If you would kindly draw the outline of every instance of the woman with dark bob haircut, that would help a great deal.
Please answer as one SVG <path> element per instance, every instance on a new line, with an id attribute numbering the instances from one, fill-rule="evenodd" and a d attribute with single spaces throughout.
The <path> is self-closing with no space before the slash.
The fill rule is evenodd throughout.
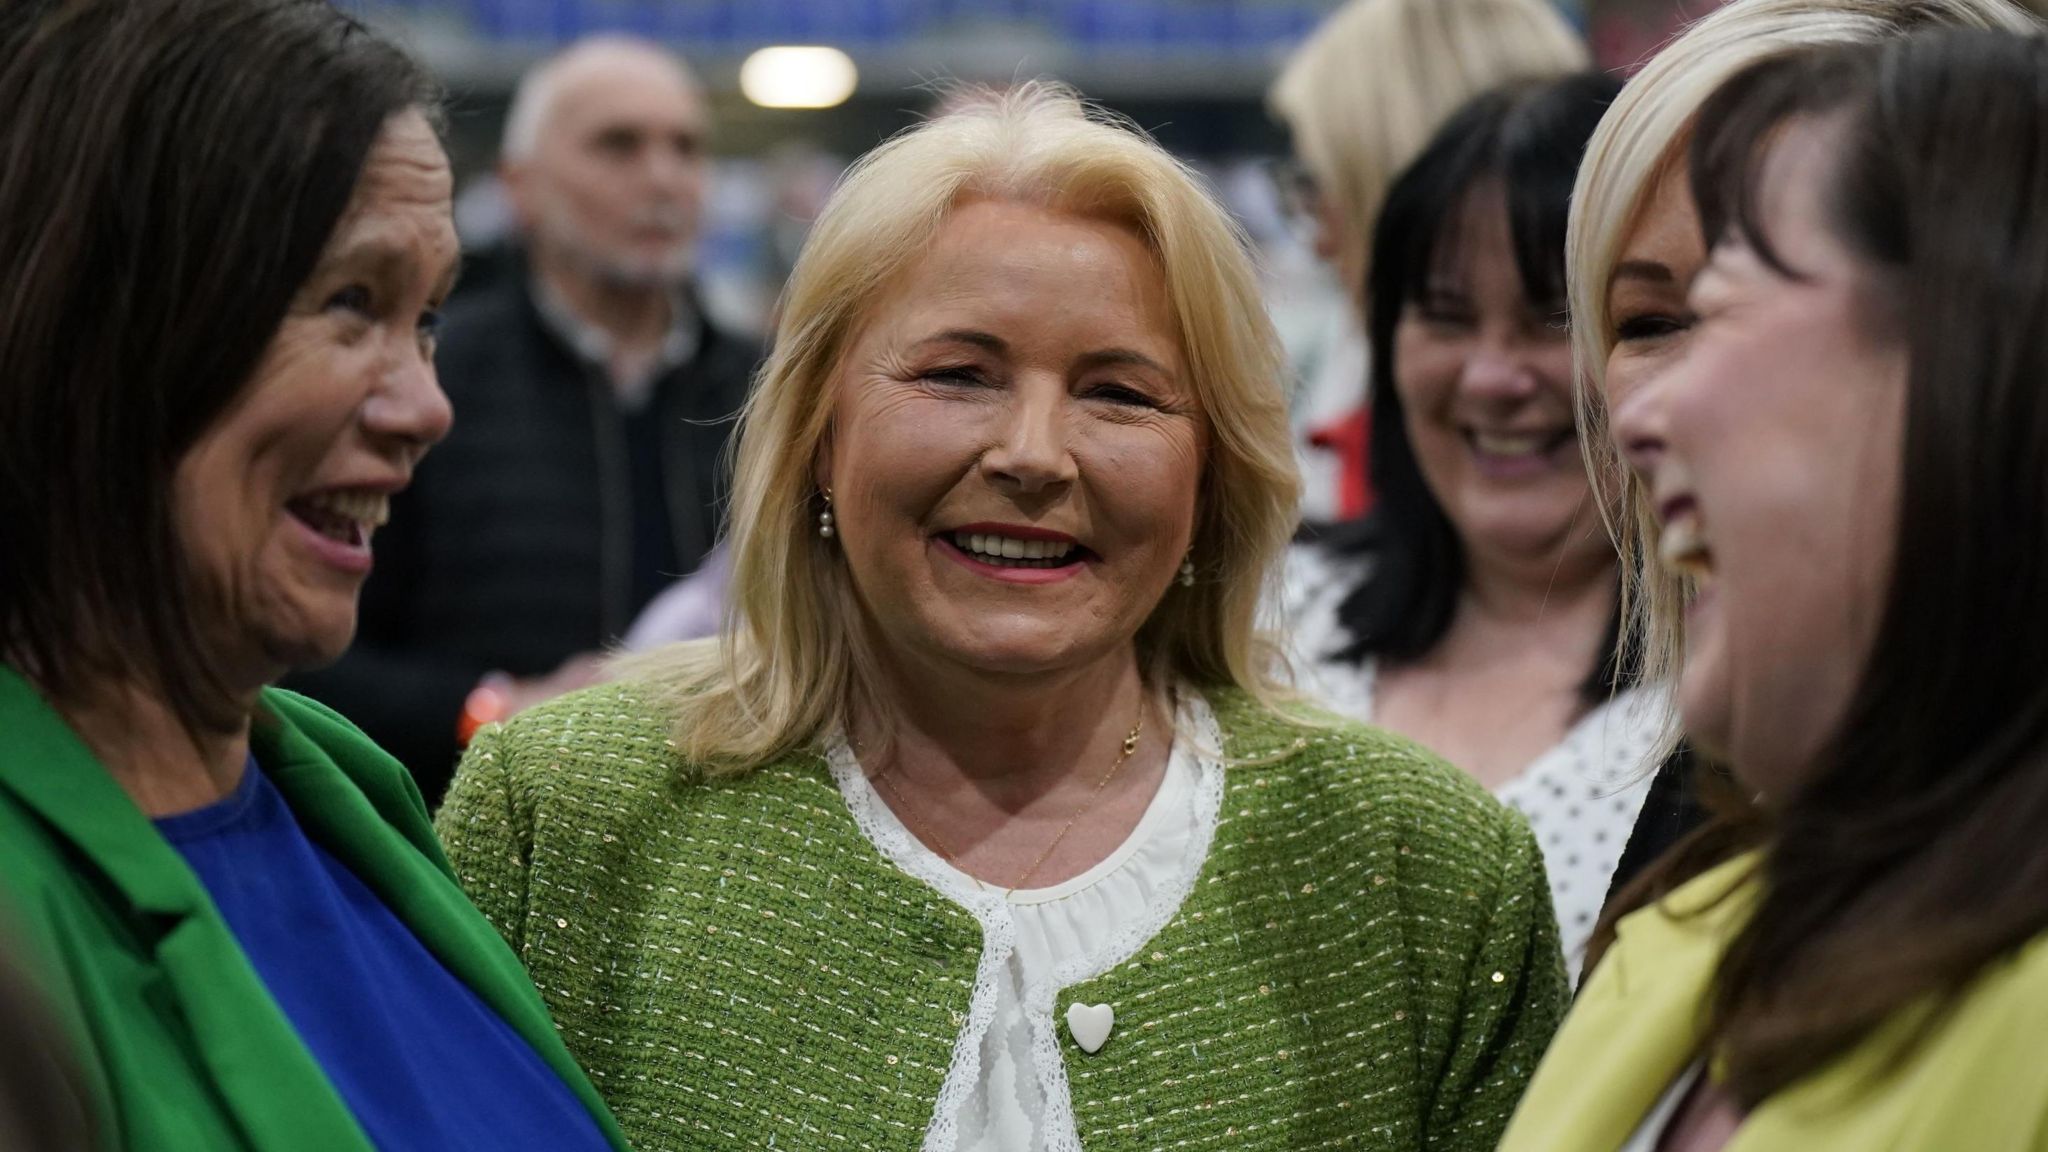
<path id="1" fill-rule="evenodd" d="M 1710 256 L 1687 293 L 1694 329 L 1671 363 L 1610 398 L 1613 438 L 1655 506 L 1658 560 L 1691 581 L 1678 704 L 1688 738 L 1755 794 L 1761 817 L 1705 831 L 1657 863 L 1626 919 L 1549 1052 L 1502 1146 L 1509 1151 L 1841 1152 L 1892 1149 L 2040 1152 L 2048 1142 L 2048 740 L 2048 278 L 2048 41 L 2037 35 L 1945 29 L 1873 45 L 1808 49 L 1739 71 L 1701 109 L 1690 148 L 1690 189 Z"/>
<path id="2" fill-rule="evenodd" d="M 374 527 L 451 415 L 431 369 L 433 326 L 456 267 L 448 165 L 436 134 L 434 85 L 406 56 L 319 0 L 33 0 L 0 15 L 0 461 L 0 906 L 84 1066 L 102 1147 L 144 1149 L 595 1149 L 625 1146 L 511 952 L 458 890 L 406 771 L 334 713 L 266 685 L 287 671 L 334 659 L 350 642 Z"/>
<path id="3" fill-rule="evenodd" d="M 1571 389 L 1572 362 L 1562 302 L 1567 205 L 1579 156 L 1620 83 L 1589 73 L 1506 85 L 1477 97 L 1449 120 L 1389 192 L 1375 238 L 1369 295 L 1373 479 L 1380 500 L 1372 516 L 1293 549 L 1287 574 L 1298 669 L 1306 686 L 1341 713 L 1415 739 L 1457 765 L 1528 818 L 1541 844 L 1567 961 L 1575 971 L 1642 801 L 1665 705 L 1660 694 L 1631 690 L 1633 677 L 1612 655 L 1618 619 L 1616 558 L 1594 506 L 1578 446 Z"/>

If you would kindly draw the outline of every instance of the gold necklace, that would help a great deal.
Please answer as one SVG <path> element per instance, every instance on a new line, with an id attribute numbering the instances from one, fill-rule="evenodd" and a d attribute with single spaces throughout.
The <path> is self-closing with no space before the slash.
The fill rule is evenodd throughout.
<path id="1" fill-rule="evenodd" d="M 1067 821 L 1048 845 L 1004 892 L 1005 900 L 1024 887 L 1063 841 L 1080 818 L 1091 810 L 1099 795 L 1136 751 L 1142 734 L 1144 721 L 1142 704 L 1139 719 L 1127 735 L 1114 762 L 1097 781 L 1086 800 Z M 890 781 L 891 770 L 885 770 L 872 778 L 883 787 L 903 810 L 914 833 L 932 846 L 949 865 L 969 876 L 978 888 L 987 889 L 980 880 L 959 867 L 955 853 L 922 818 L 921 810 Z"/>

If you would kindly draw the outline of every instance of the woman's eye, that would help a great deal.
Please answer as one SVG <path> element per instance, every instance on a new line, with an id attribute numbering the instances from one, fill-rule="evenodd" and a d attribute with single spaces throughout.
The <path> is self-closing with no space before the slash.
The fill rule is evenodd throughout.
<path id="1" fill-rule="evenodd" d="M 1459 329 L 1473 327 L 1478 322 L 1475 314 L 1471 309 L 1447 304 L 1429 304 L 1419 308 L 1418 315 L 1427 323 L 1437 327 Z"/>
<path id="2" fill-rule="evenodd" d="M 973 387 L 983 385 L 987 379 L 980 370 L 970 366 L 953 366 L 933 369 L 921 373 L 922 379 L 944 384 Z"/>
<path id="3" fill-rule="evenodd" d="M 350 285 L 335 292 L 328 299 L 326 305 L 327 309 L 340 309 L 367 316 L 372 310 L 372 297 L 368 288 L 361 285 Z"/>
<path id="4" fill-rule="evenodd" d="M 438 336 L 443 324 L 443 313 L 437 309 L 429 309 L 421 313 L 417 324 L 418 330 L 424 339 L 432 339 Z"/>
<path id="5" fill-rule="evenodd" d="M 1138 407 L 1158 407 L 1157 402 L 1148 394 L 1132 386 L 1115 383 L 1106 383 L 1090 388 L 1087 394 L 1090 398 L 1103 400 L 1115 404 Z"/>
<path id="6" fill-rule="evenodd" d="M 1617 340 L 1624 343 L 1631 342 L 1653 340 L 1685 331 L 1693 326 L 1695 319 L 1690 313 L 1682 316 L 1660 313 L 1647 313 L 1622 318 L 1614 327 Z"/>

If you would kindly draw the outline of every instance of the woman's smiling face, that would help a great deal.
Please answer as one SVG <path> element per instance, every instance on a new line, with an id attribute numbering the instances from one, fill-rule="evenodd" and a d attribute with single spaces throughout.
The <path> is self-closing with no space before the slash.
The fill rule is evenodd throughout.
<path id="1" fill-rule="evenodd" d="M 1589 481 L 1578 447 L 1571 393 L 1571 353 L 1560 301 L 1528 299 L 1511 234 L 1505 193 L 1497 177 L 1476 184 L 1450 219 L 1421 297 L 1406 302 L 1394 330 L 1393 374 L 1410 443 L 1423 477 L 1469 554 L 1497 559 L 1554 562 L 1567 556 L 1603 564 L 1613 553 L 1591 510 Z"/>
<path id="2" fill-rule="evenodd" d="M 1678 699 L 1688 735 L 1700 747 L 1725 758 L 1755 787 L 1776 794 L 1815 756 L 1847 708 L 1874 636 L 1892 566 L 1908 368 L 1905 344 L 1872 318 L 1870 270 L 1835 237 L 1823 200 L 1832 180 L 1836 130 L 1824 122 L 1794 121 L 1772 143 L 1758 185 L 1761 225 L 1794 277 L 1770 265 L 1739 235 L 1722 236 L 1689 288 L 1682 338 L 1657 351 L 1654 371 L 1638 372 L 1615 391 L 1613 435 L 1653 501 L 1660 525 L 1659 562 L 1694 578 L 1700 590 L 1686 617 L 1687 651 Z"/>
<path id="3" fill-rule="evenodd" d="M 181 549 L 199 579 L 223 669 L 234 680 L 266 681 L 292 668 L 333 661 L 354 636 L 358 595 L 372 564 L 371 537 L 420 456 L 450 428 L 451 410 L 436 380 L 431 355 L 436 312 L 453 281 L 458 253 L 451 212 L 451 175 L 441 145 L 423 114 L 411 109 L 390 118 L 370 151 L 349 204 L 243 392 L 179 460 L 174 479 L 174 504 Z"/>
<path id="4" fill-rule="evenodd" d="M 1004 201 L 978 200 L 954 209 L 922 258 L 897 277 L 872 308 L 835 374 L 831 430 L 817 469 L 818 483 L 831 491 L 836 530 L 855 589 L 890 658 L 930 669 L 1025 675 L 1071 670 L 1123 654 L 1170 586 L 1191 542 L 1208 432 L 1187 373 L 1162 270 L 1146 242 L 1121 224 Z"/>

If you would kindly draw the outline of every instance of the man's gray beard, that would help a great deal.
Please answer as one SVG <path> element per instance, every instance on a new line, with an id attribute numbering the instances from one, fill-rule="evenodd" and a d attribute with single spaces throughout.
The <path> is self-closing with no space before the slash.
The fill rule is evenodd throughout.
<path id="1" fill-rule="evenodd" d="M 680 245 L 668 256 L 658 261 L 629 261 L 616 259 L 596 250 L 584 241 L 576 225 L 565 218 L 567 213 L 549 213 L 546 227 L 551 245 L 556 251 L 603 287 L 615 290 L 676 290 L 688 282 L 694 270 L 694 241 Z"/>
<path id="2" fill-rule="evenodd" d="M 627 290 L 675 290 L 688 282 L 693 268 L 692 253 L 684 247 L 671 256 L 655 263 L 613 261 L 595 253 L 571 251 L 572 256 L 588 270 L 596 281 L 607 288 Z"/>

